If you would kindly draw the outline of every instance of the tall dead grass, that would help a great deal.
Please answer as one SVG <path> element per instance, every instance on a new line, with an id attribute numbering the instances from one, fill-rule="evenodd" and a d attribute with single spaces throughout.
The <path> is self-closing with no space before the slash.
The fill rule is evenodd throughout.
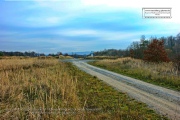
<path id="1" fill-rule="evenodd" d="M 119 58 L 115 60 L 107 60 L 107 59 L 102 61 L 103 63 L 103 61 L 111 63 L 118 63 L 126 65 L 132 68 L 138 68 L 142 69 L 142 68 L 147 71 L 149 71 L 153 73 L 157 73 L 167 75 L 177 76 L 179 75 L 178 73 L 178 69 L 175 68 L 172 62 L 167 63 L 165 62 L 159 63 L 145 62 L 141 60 L 137 59 L 133 59 L 129 57 L 125 58 Z"/>
<path id="2" fill-rule="evenodd" d="M 167 62 L 159 63 L 151 63 L 145 62 L 141 60 L 137 59 L 133 59 L 129 57 L 125 58 L 120 58 L 113 60 L 106 59 L 104 60 L 99 61 L 94 64 L 95 65 L 112 70 L 116 72 L 123 73 L 121 74 L 129 75 L 133 77 L 141 79 L 145 81 L 151 82 L 160 85 L 172 88 L 178 90 L 180 90 L 180 77 L 178 69 L 174 66 L 172 62 L 166 63 Z"/>
<path id="3" fill-rule="evenodd" d="M 30 59 L 15 59 L 1 60 L 0 63 L 0 106 L 1 110 L 0 114 L 0 118 L 5 119 L 36 119 L 40 118 L 45 119 L 53 117 L 54 119 L 55 115 L 58 119 L 63 119 L 63 115 L 56 115 L 59 114 L 63 114 L 57 109 L 66 108 L 79 108 L 78 96 L 76 94 L 76 90 L 77 78 L 71 76 L 66 69 L 66 67 L 63 63 L 59 63 L 58 60 L 52 59 L 54 60 L 41 60 L 34 58 Z M 52 114 L 47 114 L 48 112 L 52 112 Z M 55 109 L 57 111 L 51 111 Z"/>

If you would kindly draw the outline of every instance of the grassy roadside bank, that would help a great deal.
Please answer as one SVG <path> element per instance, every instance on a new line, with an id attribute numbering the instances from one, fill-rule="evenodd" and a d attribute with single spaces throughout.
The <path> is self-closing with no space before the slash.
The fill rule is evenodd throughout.
<path id="1" fill-rule="evenodd" d="M 82 119 L 112 119 L 145 120 L 155 120 L 153 119 L 161 120 L 165 118 L 158 115 L 144 104 L 136 101 L 130 98 L 124 93 L 118 92 L 95 77 L 89 75 L 81 71 L 74 66 L 70 63 L 59 62 L 55 59 L 45 60 L 34 59 L 28 58 L 30 59 L 18 59 L 0 60 L 0 99 L 0 118 L 5 119 L 60 119 L 64 120 L 69 119 L 73 119 L 77 120 Z"/>
<path id="2" fill-rule="evenodd" d="M 102 60 L 93 62 L 89 62 L 89 64 L 102 68 L 118 73 L 134 78 L 150 83 L 164 87 L 178 91 L 180 91 L 180 76 L 178 75 L 178 71 L 175 70 L 172 64 L 173 63 L 161 63 L 157 64 L 153 63 L 146 63 L 140 60 L 128 58 L 118 58 L 120 59 L 112 60 Z"/>

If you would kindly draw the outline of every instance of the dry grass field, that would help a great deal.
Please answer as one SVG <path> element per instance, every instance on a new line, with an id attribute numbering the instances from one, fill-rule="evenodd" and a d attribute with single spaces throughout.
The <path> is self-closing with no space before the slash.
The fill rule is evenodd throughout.
<path id="1" fill-rule="evenodd" d="M 155 120 L 153 119 L 161 120 L 166 118 L 158 115 L 144 104 L 136 101 L 130 98 L 124 93 L 118 92 L 95 77 L 86 74 L 78 69 L 70 63 L 66 63 L 60 62 L 56 59 L 21 58 L 14 58 L 10 59 L 1 59 L 0 62 L 0 118 L 5 120 L 10 119 L 57 119 L 62 120 L 71 119 L 75 120 L 84 119 L 114 119 L 149 120 Z"/>
<path id="2" fill-rule="evenodd" d="M 91 62 L 90 64 L 97 66 L 122 74 L 135 78 L 148 82 L 162 86 L 172 89 L 180 91 L 180 78 L 179 71 L 174 67 L 173 63 L 169 62 L 170 63 L 148 63 L 141 60 L 135 59 L 133 59 L 128 57 L 126 58 L 119 58 L 114 60 L 106 59 L 95 62 Z"/>
<path id="3" fill-rule="evenodd" d="M 96 59 L 100 60 L 107 59 L 116 59 L 120 57 L 116 56 L 95 56 L 91 57 L 93 56 L 89 56 L 85 59 Z"/>

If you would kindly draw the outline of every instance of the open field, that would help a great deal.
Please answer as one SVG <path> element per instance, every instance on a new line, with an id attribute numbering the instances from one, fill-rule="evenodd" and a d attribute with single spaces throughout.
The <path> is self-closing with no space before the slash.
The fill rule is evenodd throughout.
<path id="1" fill-rule="evenodd" d="M 134 59 L 130 58 L 118 58 L 120 59 L 113 60 L 105 59 L 107 60 L 102 60 L 94 62 L 90 62 L 91 65 L 93 65 L 119 73 L 125 75 L 142 80 L 143 81 L 147 82 L 161 86 L 175 90 L 180 91 L 180 77 L 179 72 L 173 65 L 173 63 L 158 63 L 160 64 L 154 63 L 150 63 L 144 62 L 141 60 Z"/>
<path id="2" fill-rule="evenodd" d="M 116 56 L 92 56 L 94 57 L 89 56 L 85 59 L 95 59 L 99 60 L 108 59 L 116 59 L 120 57 Z"/>
<path id="3" fill-rule="evenodd" d="M 136 101 L 130 98 L 124 93 L 118 92 L 95 77 L 89 75 L 77 69 L 76 67 L 69 63 L 60 62 L 56 59 L 39 59 L 35 58 L 21 59 L 6 59 L 0 60 L 0 118 L 3 119 L 69 119 L 122 119 L 143 120 L 145 119 L 150 120 L 158 119 L 156 120 L 167 119 L 158 115 L 144 104 Z"/>

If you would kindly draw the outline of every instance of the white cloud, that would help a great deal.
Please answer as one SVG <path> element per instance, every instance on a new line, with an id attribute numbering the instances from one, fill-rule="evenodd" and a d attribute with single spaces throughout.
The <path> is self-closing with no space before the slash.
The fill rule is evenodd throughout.
<path id="1" fill-rule="evenodd" d="M 47 18 L 44 20 L 50 24 L 57 24 L 58 23 L 59 24 L 61 19 L 58 17 L 51 17 Z"/>
<path id="2" fill-rule="evenodd" d="M 178 0 L 173 0 L 173 2 L 171 2 L 168 0 L 157 0 L 159 1 L 155 0 L 134 0 L 136 1 L 130 0 L 97 0 L 99 1 L 95 0 L 82 0 L 82 2 L 84 5 L 91 6 L 100 6 L 115 7 L 119 8 L 123 7 L 123 8 L 125 7 L 130 9 L 131 8 L 152 7 L 163 7 L 178 6 L 178 4 L 177 6 Z"/>
<path id="3" fill-rule="evenodd" d="M 60 35 L 71 36 L 79 37 L 83 36 L 87 36 L 87 37 L 89 36 L 96 37 L 101 40 L 108 40 L 113 41 L 126 39 L 131 37 L 136 36 L 142 35 L 142 32 L 130 32 L 116 31 L 112 32 L 114 31 L 107 31 L 88 29 L 72 29 L 70 30 L 66 30 L 55 32 Z"/>
<path id="4" fill-rule="evenodd" d="M 68 1 L 64 0 L 32 0 L 40 7 L 44 7 L 48 8 L 52 10 L 59 11 L 66 11 L 64 12 L 71 10 L 75 9 L 74 10 L 82 7 L 81 2 L 80 4 L 79 0 L 66 0 Z"/>
<path id="5" fill-rule="evenodd" d="M 172 19 L 167 19 L 155 20 L 149 19 L 151 20 L 145 20 L 147 21 L 155 23 L 165 24 L 167 23 L 180 25 L 180 19 L 179 14 L 180 8 L 177 3 L 178 3 L 178 0 L 173 0 L 173 3 L 168 0 L 159 1 L 155 0 L 149 0 L 151 1 L 145 0 L 134 0 L 136 1 L 130 0 L 66 0 L 68 1 L 60 0 L 33 0 L 35 4 L 34 5 L 33 9 L 44 9 L 44 13 L 48 12 L 46 17 L 45 14 L 40 14 L 39 18 L 28 18 L 29 22 L 32 22 L 33 27 L 35 23 L 39 23 L 35 25 L 42 26 L 60 25 L 66 23 L 66 21 L 73 19 L 77 17 L 89 14 L 98 13 L 104 12 L 102 13 L 104 13 L 112 11 L 122 11 L 120 10 L 131 11 L 135 12 L 140 15 L 137 17 L 141 17 L 143 7 L 171 7 L 172 9 Z M 140 21 L 139 23 L 135 23 L 137 24 L 141 24 Z M 122 16 L 125 17 L 127 16 Z"/>
<path id="6" fill-rule="evenodd" d="M 78 29 L 80 30 L 76 29 L 66 29 L 64 30 L 55 32 L 58 34 L 68 36 L 82 36 L 86 35 L 89 36 L 93 36 L 98 34 L 98 31 L 89 29 Z"/>
<path id="7" fill-rule="evenodd" d="M 105 13 L 109 11 L 125 10 L 134 11 L 140 14 L 142 13 L 142 8 L 147 7 L 168 7 L 172 8 L 172 19 L 168 20 L 162 20 L 163 22 L 167 22 L 180 24 L 180 19 L 179 14 L 180 8 L 178 2 L 179 4 L 179 0 L 175 0 L 171 1 L 167 0 L 127 0 L 66 0 L 68 1 L 60 0 L 51 0 L 53 1 L 47 0 L 34 0 L 36 4 L 38 4 L 39 7 L 44 7 L 54 11 L 55 12 L 62 12 L 70 15 L 73 17 L 83 14 L 88 13 L 99 12 L 103 12 Z"/>
<path id="8" fill-rule="evenodd" d="M 58 31 L 54 33 L 65 36 L 73 36 L 78 38 L 79 37 L 84 36 L 88 36 L 86 37 L 91 36 L 97 38 L 98 40 L 111 41 L 121 41 L 129 39 L 129 40 L 134 39 L 139 39 L 141 35 L 153 36 L 157 36 L 158 38 L 158 36 L 162 37 L 164 35 L 168 36 L 172 35 L 176 35 L 177 33 L 178 32 L 174 31 L 175 30 L 170 31 L 166 29 L 163 30 L 156 28 L 155 29 L 146 31 L 138 31 L 134 32 L 130 31 L 124 32 L 126 31 L 107 31 L 91 29 L 73 29 L 69 30 L 67 29 L 62 31 Z"/>
<path id="9" fill-rule="evenodd" d="M 63 23 L 64 21 L 64 19 L 59 17 L 54 16 L 50 17 L 52 16 L 47 16 L 35 17 L 31 17 L 33 16 L 29 17 L 25 20 L 27 21 L 30 26 L 31 24 L 31 27 L 35 27 L 39 26 L 37 27 L 43 26 L 47 26 L 45 27 L 49 26 L 53 26 L 58 24 L 59 25 Z"/>
<path id="10" fill-rule="evenodd" d="M 179 4 L 179 0 L 175 0 L 171 1 L 167 0 L 97 0 L 83 0 L 83 4 L 87 6 L 95 6 L 100 9 L 103 8 L 102 11 L 111 10 L 121 10 L 123 9 L 135 11 L 141 13 L 142 8 L 149 7 L 158 7 L 156 8 L 162 7 L 160 8 L 168 7 L 172 8 L 172 19 L 168 20 L 162 20 L 163 22 L 167 22 L 180 24 L 180 17 L 179 13 L 180 9 L 178 2 Z"/>

